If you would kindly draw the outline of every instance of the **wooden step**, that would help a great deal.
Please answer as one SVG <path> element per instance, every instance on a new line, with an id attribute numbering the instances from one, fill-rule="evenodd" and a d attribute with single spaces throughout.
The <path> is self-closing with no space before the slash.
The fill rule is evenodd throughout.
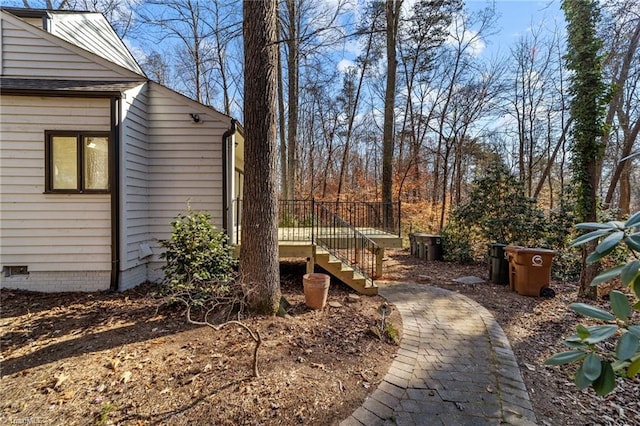
<path id="1" fill-rule="evenodd" d="M 316 247 L 315 263 L 323 268 L 329 273 L 350 287 L 362 294 L 369 295 L 377 295 L 379 289 L 372 280 L 357 272 L 349 265 L 332 255 L 326 250 L 320 247 Z"/>

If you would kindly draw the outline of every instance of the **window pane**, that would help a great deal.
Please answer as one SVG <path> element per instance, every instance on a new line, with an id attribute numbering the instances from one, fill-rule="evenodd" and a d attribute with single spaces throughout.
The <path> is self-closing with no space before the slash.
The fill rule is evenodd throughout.
<path id="1" fill-rule="evenodd" d="M 108 175 L 108 137 L 85 137 L 83 142 L 84 146 L 84 189 L 107 190 L 109 182 Z"/>
<path id="2" fill-rule="evenodd" d="M 77 141 L 76 137 L 68 137 L 54 136 L 51 141 L 52 163 L 51 161 L 52 171 L 52 189 L 78 189 L 77 175 L 78 173 L 77 166 Z"/>

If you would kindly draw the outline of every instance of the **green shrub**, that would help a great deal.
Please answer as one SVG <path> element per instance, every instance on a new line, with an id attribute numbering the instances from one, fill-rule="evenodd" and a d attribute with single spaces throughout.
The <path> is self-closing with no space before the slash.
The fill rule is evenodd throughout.
<path id="1" fill-rule="evenodd" d="M 549 212 L 549 218 L 545 237 L 546 245 L 554 249 L 556 254 L 553 260 L 553 264 L 552 273 L 555 278 L 567 281 L 574 281 L 578 280 L 580 276 L 581 258 L 581 252 L 574 248 L 570 247 L 571 241 L 576 235 L 574 229 L 575 217 L 573 213 L 573 206 L 571 202 L 561 198 L 559 207 Z"/>
<path id="2" fill-rule="evenodd" d="M 441 232 L 443 247 L 443 260 L 449 262 L 464 263 L 471 263 L 475 260 L 473 254 L 472 235 L 471 237 L 470 227 L 460 226 L 460 222 L 450 222 Z"/>
<path id="3" fill-rule="evenodd" d="M 184 214 L 180 213 L 171 224 L 173 230 L 170 239 L 159 241 L 165 250 L 161 256 L 166 262 L 162 269 L 165 273 L 164 286 L 164 293 L 169 294 L 188 293 L 194 301 L 226 296 L 230 293 L 235 277 L 234 271 L 237 261 L 233 255 L 232 247 L 228 243 L 226 234 L 221 231 L 217 231 L 211 223 L 211 215 L 205 212 L 195 212 L 190 209 Z"/>
<path id="4" fill-rule="evenodd" d="M 613 391 L 616 385 L 616 375 L 632 378 L 640 374 L 640 326 L 637 315 L 633 311 L 640 311 L 640 301 L 633 304 L 623 292 L 613 291 L 609 294 L 611 312 L 583 303 L 573 303 L 569 307 L 577 313 L 600 321 L 605 324 L 585 326 L 579 323 L 575 334 L 566 338 L 564 342 L 571 350 L 555 354 L 544 362 L 549 365 L 559 365 L 582 362 L 573 379 L 579 390 L 591 386 L 598 395 L 605 395 Z M 593 279 L 591 285 L 595 286 L 610 279 L 619 278 L 623 285 L 628 285 L 636 299 L 640 298 L 640 233 L 640 212 L 636 212 L 626 222 L 612 221 L 605 223 L 578 223 L 577 228 L 591 231 L 573 240 L 573 246 L 579 246 L 596 239 L 602 239 L 591 254 L 587 258 L 587 262 L 592 263 L 598 262 L 616 252 L 623 251 L 626 255 L 620 264 L 603 272 Z M 615 345 L 611 346 L 604 344 L 615 340 Z"/>
<path id="5" fill-rule="evenodd" d="M 442 232 L 445 237 L 445 260 L 479 259 L 486 255 L 487 243 L 501 243 L 537 247 L 549 247 L 545 238 L 548 231 L 547 220 L 541 209 L 538 208 L 534 199 L 525 196 L 523 184 L 501 162 L 495 162 L 488 167 L 486 175 L 474 180 L 469 201 L 457 207 L 451 214 L 448 222 Z"/>

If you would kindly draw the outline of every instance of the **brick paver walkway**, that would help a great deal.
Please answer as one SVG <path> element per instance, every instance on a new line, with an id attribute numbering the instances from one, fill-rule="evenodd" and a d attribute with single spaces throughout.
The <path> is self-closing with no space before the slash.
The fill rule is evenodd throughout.
<path id="1" fill-rule="evenodd" d="M 403 335 L 397 355 L 385 377 L 378 387 L 352 415 L 342 422 L 340 426 L 363 425 L 465 425 L 506 424 L 533 425 L 536 419 L 516 361 L 504 332 L 490 313 L 476 302 L 462 295 L 443 289 L 426 285 L 390 282 L 381 284 L 379 293 L 399 309 L 403 322 Z"/>

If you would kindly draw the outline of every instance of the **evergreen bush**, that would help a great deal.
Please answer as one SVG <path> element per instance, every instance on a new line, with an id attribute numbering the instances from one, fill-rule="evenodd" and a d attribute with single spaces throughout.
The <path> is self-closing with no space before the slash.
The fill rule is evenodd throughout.
<path id="1" fill-rule="evenodd" d="M 453 253 L 446 253 L 445 258 L 450 260 L 469 259 L 478 259 L 485 255 L 487 244 L 492 243 L 513 244 L 534 247 L 549 247 L 546 236 L 548 232 L 547 220 L 541 209 L 537 207 L 535 199 L 525 196 L 523 184 L 500 162 L 495 162 L 488 166 L 487 173 L 474 181 L 469 200 L 453 211 L 447 224 L 443 230 L 445 237 L 445 251 L 453 249 Z"/>
<path id="2" fill-rule="evenodd" d="M 208 300 L 229 295 L 235 282 L 235 275 L 234 271 L 237 261 L 233 254 L 232 248 L 228 243 L 226 234 L 215 229 L 211 222 L 211 214 L 204 212 L 195 212 L 189 208 L 186 214 L 179 214 L 171 224 L 173 230 L 170 239 L 159 241 L 165 250 L 160 257 L 166 261 L 162 269 L 165 274 L 163 293 L 170 294 L 188 294 L 193 300 L 202 302 Z"/>
<path id="3" fill-rule="evenodd" d="M 565 339 L 564 343 L 570 350 L 555 354 L 544 362 L 549 365 L 561 365 L 580 362 L 581 364 L 574 376 L 574 382 L 579 389 L 590 387 L 599 395 L 607 395 L 616 388 L 616 375 L 632 379 L 640 374 L 640 327 L 638 315 L 640 311 L 640 227 L 640 212 L 636 212 L 626 222 L 612 221 L 604 223 L 581 223 L 576 227 L 591 231 L 573 240 L 573 246 L 579 246 L 596 239 L 601 239 L 595 250 L 587 258 L 588 263 L 598 262 L 616 252 L 622 250 L 626 255 L 623 261 L 596 276 L 590 285 L 594 286 L 612 279 L 619 279 L 623 285 L 628 286 L 631 292 L 631 298 L 619 291 L 612 291 L 609 295 L 611 312 L 583 303 L 573 303 L 569 307 L 578 314 L 600 321 L 604 324 L 586 326 L 578 324 L 575 334 Z"/>

